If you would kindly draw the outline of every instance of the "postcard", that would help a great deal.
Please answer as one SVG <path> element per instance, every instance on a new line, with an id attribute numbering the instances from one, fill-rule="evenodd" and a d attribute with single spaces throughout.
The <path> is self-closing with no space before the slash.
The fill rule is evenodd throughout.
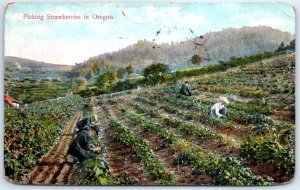
<path id="1" fill-rule="evenodd" d="M 5 179 L 15 184 L 46 185 L 149 186 L 269 186 L 289 183 L 294 178 L 295 168 L 295 10 L 293 6 L 281 3 L 148 3 L 11 3 L 7 5 L 5 16 L 4 100 L 5 104 L 4 119 L 4 165 Z"/>

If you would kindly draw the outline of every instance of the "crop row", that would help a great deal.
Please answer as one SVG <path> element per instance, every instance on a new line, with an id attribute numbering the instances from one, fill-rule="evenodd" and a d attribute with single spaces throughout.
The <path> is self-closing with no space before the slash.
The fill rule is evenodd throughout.
<path id="1" fill-rule="evenodd" d="M 118 141 L 119 141 L 124 145 L 128 147 L 133 147 L 137 156 L 141 161 L 143 164 L 147 174 L 151 179 L 155 180 L 159 180 L 160 185 L 161 184 L 166 184 L 170 185 L 175 183 L 175 179 L 172 173 L 165 169 L 163 165 L 153 152 L 148 142 L 140 137 L 128 128 L 120 123 L 112 119 L 110 119 L 109 124 L 113 131 L 114 132 L 116 133 L 117 137 L 116 137 Z"/>
<path id="2" fill-rule="evenodd" d="M 160 120 L 168 126 L 179 130 L 182 136 L 187 136 L 192 137 L 202 142 L 207 141 L 213 139 L 217 139 L 221 141 L 219 142 L 226 143 L 228 142 L 224 138 L 224 136 L 218 134 L 209 130 L 209 129 L 205 127 L 200 125 L 196 125 L 190 122 L 185 122 L 175 117 L 170 117 L 166 115 L 162 114 L 157 110 L 153 110 L 149 108 L 138 103 L 131 103 L 131 104 L 138 112 L 147 114 L 153 118 L 156 118 Z"/>
<path id="3" fill-rule="evenodd" d="M 8 107 L 5 111 L 5 124 L 4 149 L 5 175 L 14 181 L 18 181 L 29 172 L 38 161 L 50 148 L 58 138 L 61 132 L 66 124 L 76 111 L 81 110 L 85 100 L 78 96 L 74 96 L 72 97 L 65 98 L 58 100 L 51 100 L 37 103 L 29 104 L 25 110 L 15 110 Z"/>
<path id="4" fill-rule="evenodd" d="M 238 87 L 226 87 L 216 86 L 204 85 L 200 85 L 196 87 L 197 90 L 204 91 L 214 92 L 223 93 L 227 93 L 236 94 L 244 97 L 259 98 L 267 96 L 270 94 L 268 91 L 263 90 L 259 90 L 252 88 L 242 87 L 244 88 Z"/>
<path id="5" fill-rule="evenodd" d="M 127 116 L 132 120 L 132 122 L 144 129 L 149 131 L 170 142 L 172 147 L 178 154 L 178 159 L 183 163 L 192 165 L 194 170 L 202 170 L 207 173 L 213 176 L 215 181 L 215 184 L 220 185 L 265 185 L 272 184 L 272 179 L 265 179 L 252 173 L 250 169 L 243 166 L 242 160 L 233 157 L 229 157 L 223 158 L 208 154 L 203 150 L 198 147 L 193 146 L 190 142 L 179 138 L 174 134 L 170 131 L 166 129 L 158 124 L 154 123 L 150 120 L 144 118 L 133 112 L 127 112 Z"/>
<path id="6" fill-rule="evenodd" d="M 162 101 L 167 102 L 180 108 L 183 108 L 196 111 L 200 114 L 201 113 L 208 113 L 212 106 L 215 102 L 213 100 L 211 101 L 199 99 L 191 97 L 181 99 L 181 98 L 170 95 L 166 97 L 160 97 L 158 98 L 154 96 L 150 97 Z M 241 105 L 236 107 L 235 106 L 234 104 L 229 104 L 228 108 L 228 118 L 234 122 L 236 122 L 240 124 L 261 124 L 266 123 L 268 122 L 265 116 L 261 113 L 256 112 L 252 110 L 250 114 L 244 111 L 239 109 L 239 108 L 243 107 Z M 244 110 L 247 109 L 245 104 L 245 106 Z M 256 110 L 260 109 L 259 106 Z"/>
<path id="7" fill-rule="evenodd" d="M 246 103 L 239 102 L 237 103 L 233 103 L 228 105 L 228 119 L 233 122 L 228 122 L 213 120 L 209 116 L 205 114 L 207 109 L 210 109 L 209 104 L 214 102 L 212 100 L 202 99 L 191 97 L 181 97 L 170 95 L 163 97 L 159 97 L 151 95 L 144 96 L 148 98 L 140 97 L 136 98 L 140 101 L 150 105 L 155 103 L 160 102 L 161 107 L 163 107 L 167 112 L 179 115 L 184 117 L 188 116 L 188 118 L 193 117 L 197 120 L 201 114 L 203 118 L 200 121 L 205 124 L 212 124 L 219 126 L 228 127 L 235 126 L 239 129 L 243 131 L 247 131 L 252 134 L 270 134 L 273 136 L 279 136 L 281 142 L 288 141 L 292 141 L 294 132 L 293 133 L 294 128 L 290 126 L 281 121 L 274 120 L 264 114 L 263 113 L 269 113 L 270 107 L 258 104 L 256 109 L 254 103 L 250 103 L 248 108 Z M 189 110 L 191 109 L 197 111 L 197 117 L 193 116 L 194 112 L 188 111 L 182 111 L 182 107 Z M 244 108 L 241 110 L 246 110 L 249 112 L 243 111 L 238 111 L 239 108 Z M 243 125 L 248 124 L 247 128 L 239 125 Z M 206 121 L 211 120 L 211 123 Z M 255 111 L 261 111 L 261 113 Z M 205 122 L 205 116 L 207 119 Z"/>
<path id="8" fill-rule="evenodd" d="M 174 104 L 163 101 L 161 101 L 153 99 L 152 101 L 154 101 L 157 103 L 159 103 L 159 106 L 169 113 L 174 114 L 183 118 L 187 120 L 192 120 L 200 122 L 203 124 L 210 125 L 214 125 L 218 127 L 229 128 L 235 129 L 238 130 L 246 130 L 245 128 L 241 128 L 241 126 L 237 124 L 232 124 L 234 123 L 224 120 L 216 120 L 208 116 L 208 111 L 204 112 L 200 112 L 196 113 L 191 111 L 182 110 L 182 108 L 178 108 L 175 104 L 175 107 Z M 141 99 L 143 98 L 138 98 Z"/>
<path id="9" fill-rule="evenodd" d="M 258 166 L 268 168 L 266 172 L 270 175 L 273 175 L 279 172 L 280 176 L 277 175 L 277 179 L 274 179 L 278 182 L 283 181 L 287 181 L 293 178 L 295 170 L 295 154 L 293 148 L 287 148 L 283 147 L 275 140 L 269 140 L 260 138 L 251 138 L 244 142 L 241 146 L 241 156 L 248 159 L 251 162 L 258 164 Z M 282 179 L 286 177 L 289 179 Z"/>
<path id="10" fill-rule="evenodd" d="M 286 93 L 290 92 L 291 93 L 295 92 L 293 90 L 295 86 L 294 83 L 294 77 L 292 76 L 289 77 L 288 75 L 280 76 L 276 75 L 276 78 L 251 78 L 248 79 L 244 77 L 245 78 L 240 79 L 241 76 L 237 77 L 232 77 L 228 76 L 224 75 L 226 76 L 221 76 L 209 79 L 204 79 L 197 82 L 198 87 L 199 86 L 204 85 L 212 85 L 215 87 L 220 87 L 224 86 L 237 87 L 247 86 L 247 90 L 260 90 L 267 91 L 271 94 Z"/>
<path id="11" fill-rule="evenodd" d="M 277 135 L 273 133 L 273 137 L 264 137 L 260 136 L 265 140 L 262 142 L 258 142 L 254 140 L 249 140 L 242 142 L 241 147 L 241 152 L 242 150 L 241 156 L 250 160 L 259 167 L 268 167 L 267 171 L 267 175 L 275 176 L 277 182 L 281 182 L 279 181 L 283 179 L 280 179 L 274 174 L 279 172 L 281 175 L 281 177 L 287 176 L 287 179 L 284 180 L 288 180 L 292 178 L 294 174 L 294 168 L 295 160 L 294 153 L 292 148 L 283 147 L 273 138 Z M 151 111 L 150 109 L 144 108 L 142 105 L 136 104 L 133 105 L 140 111 L 145 113 L 146 112 L 152 116 L 150 117 L 154 117 L 169 118 L 163 115 L 162 115 L 156 110 Z M 293 129 L 289 129 L 279 133 L 280 138 L 278 139 L 285 138 L 290 138 L 289 132 L 293 131 Z M 147 102 L 151 101 L 149 99 L 137 98 Z M 178 121 L 176 118 L 174 122 L 175 125 Z M 256 139 L 260 137 L 248 138 L 251 139 Z M 196 131 L 195 129 L 190 131 Z M 269 168 L 272 167 L 272 169 Z"/>

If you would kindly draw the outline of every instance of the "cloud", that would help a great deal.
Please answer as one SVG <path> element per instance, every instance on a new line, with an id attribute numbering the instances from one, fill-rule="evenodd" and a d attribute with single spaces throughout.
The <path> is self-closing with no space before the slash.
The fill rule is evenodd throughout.
<path id="1" fill-rule="evenodd" d="M 279 18 L 261 18 L 263 19 L 259 19 L 250 21 L 248 25 L 251 26 L 266 25 L 271 26 L 275 28 L 281 27 L 286 25 L 287 24 L 285 19 Z"/>
<path id="2" fill-rule="evenodd" d="M 5 56 L 14 56 L 52 63 L 57 64 L 64 64 L 71 65 L 82 62 L 92 56 L 98 55 L 102 52 L 109 52 L 126 47 L 134 41 L 126 40 L 122 41 L 114 39 L 105 40 L 105 37 L 98 36 L 100 37 L 96 38 L 95 36 L 79 38 L 71 38 L 63 40 L 53 37 L 51 39 L 47 38 L 31 39 L 29 41 L 21 35 L 16 35 L 19 33 L 15 32 L 10 36 L 5 39 Z"/>
<path id="3" fill-rule="evenodd" d="M 269 6 L 273 4 L 267 4 L 264 11 L 263 6 L 255 9 L 250 9 L 244 10 L 244 13 L 242 14 L 235 15 L 231 20 L 232 23 L 236 23 L 239 27 L 240 25 L 251 26 L 267 26 L 284 31 L 286 31 L 290 32 L 294 34 L 295 32 L 295 19 L 292 15 L 288 14 L 293 10 L 289 10 L 292 8 L 290 6 L 286 7 L 279 4 L 274 4 L 274 6 L 272 10 Z"/>
<path id="4" fill-rule="evenodd" d="M 134 23 L 139 24 L 146 24 L 162 22 L 165 18 L 174 16 L 176 17 L 179 13 L 180 9 L 179 8 L 175 6 L 169 7 L 163 7 L 155 5 L 150 4 L 140 8 L 133 7 L 135 8 L 124 8 L 123 10 L 126 16 L 125 17 Z"/>
<path id="5" fill-rule="evenodd" d="M 188 26 L 192 26 L 190 27 L 197 26 L 208 24 L 208 20 L 207 20 L 200 14 L 198 13 L 194 14 L 190 13 L 185 15 L 184 16 L 179 18 L 179 23 L 180 21 L 183 25 L 184 23 Z"/>
<path id="6" fill-rule="evenodd" d="M 295 20 L 291 19 L 278 18 L 274 17 L 264 17 L 266 18 L 254 19 L 250 19 L 247 25 L 248 26 L 270 26 L 270 27 L 284 31 L 287 31 L 292 33 L 293 35 L 295 32 Z"/>

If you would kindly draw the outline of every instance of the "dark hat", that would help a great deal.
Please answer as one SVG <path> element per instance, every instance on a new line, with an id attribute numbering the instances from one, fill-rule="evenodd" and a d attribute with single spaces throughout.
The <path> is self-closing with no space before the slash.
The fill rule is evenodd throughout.
<path id="1" fill-rule="evenodd" d="M 91 125 L 91 128 L 95 130 L 97 132 L 97 136 L 99 134 L 100 130 L 100 129 L 99 125 L 94 124 L 96 125 Z"/>
<path id="2" fill-rule="evenodd" d="M 77 122 L 76 126 L 78 130 L 81 130 L 87 127 L 86 126 L 88 127 L 91 126 L 91 119 L 88 117 L 86 117 Z"/>

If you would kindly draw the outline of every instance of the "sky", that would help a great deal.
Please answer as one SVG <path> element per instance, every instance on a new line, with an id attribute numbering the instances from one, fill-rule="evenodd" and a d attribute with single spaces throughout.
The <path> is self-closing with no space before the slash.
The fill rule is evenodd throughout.
<path id="1" fill-rule="evenodd" d="M 189 38 L 202 35 L 209 32 L 218 31 L 229 27 L 238 28 L 245 26 L 267 26 L 287 32 L 295 35 L 295 14 L 292 6 L 287 4 L 279 3 L 93 3 L 16 3 L 8 6 L 5 16 L 5 39 L 4 56 L 13 56 L 57 64 L 72 65 L 83 62 L 91 57 L 110 52 L 117 51 L 137 42 L 139 40 L 155 41 L 157 43 L 167 43 L 183 41 Z M 47 19 L 48 14 L 55 15 L 80 16 L 80 19 L 68 19 L 64 20 L 54 19 Z M 108 16 L 113 19 L 94 19 L 92 15 L 103 16 Z M 25 17 L 26 14 L 35 17 L 44 16 L 44 20 L 36 19 L 27 19 L 30 17 Z M 84 15 L 89 16 L 89 19 L 84 19 Z M 156 31 L 161 31 L 158 35 Z"/>

